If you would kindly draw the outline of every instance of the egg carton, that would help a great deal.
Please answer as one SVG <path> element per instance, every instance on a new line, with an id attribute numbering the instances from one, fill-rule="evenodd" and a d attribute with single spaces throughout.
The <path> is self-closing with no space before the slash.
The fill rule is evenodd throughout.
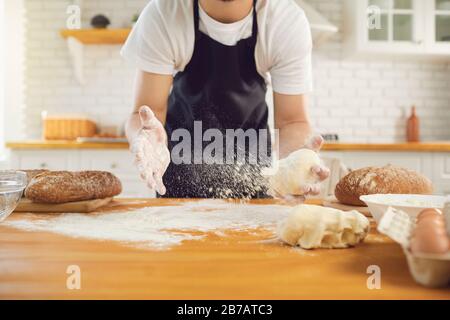
<path id="1" fill-rule="evenodd" d="M 450 285 L 450 252 L 443 254 L 435 254 L 413 253 L 410 249 L 410 240 L 412 231 L 414 227 L 414 220 L 413 222 L 406 212 L 389 207 L 377 227 L 378 231 L 386 235 L 401 245 L 406 256 L 410 272 L 417 283 L 429 287 L 445 287 Z M 450 215 L 449 210 L 444 210 L 447 227 L 450 225 Z"/>
<path id="2" fill-rule="evenodd" d="M 406 255 L 410 272 L 417 283 L 429 287 L 444 287 L 450 285 L 450 255 L 449 253 L 441 255 L 427 254 L 414 254 L 409 250 L 404 248 L 405 255 Z"/>

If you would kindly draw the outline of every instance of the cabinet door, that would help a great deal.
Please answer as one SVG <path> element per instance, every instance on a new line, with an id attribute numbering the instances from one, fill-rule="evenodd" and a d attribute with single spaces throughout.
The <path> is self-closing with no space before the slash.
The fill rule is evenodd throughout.
<path id="1" fill-rule="evenodd" d="M 437 153 L 433 155 L 434 173 L 433 178 L 433 182 L 435 189 L 436 193 L 445 194 L 450 195 L 450 153 Z"/>
<path id="2" fill-rule="evenodd" d="M 424 171 L 423 161 L 422 157 L 420 153 L 392 152 L 346 152 L 343 157 L 343 161 L 346 166 L 351 169 L 355 170 L 363 167 L 374 166 L 384 166 L 389 164 L 403 167 L 420 172 L 427 174 Z"/>
<path id="3" fill-rule="evenodd" d="M 81 153 L 81 166 L 86 170 L 99 170 L 108 171 L 121 176 L 135 176 L 138 174 L 136 169 L 133 163 L 133 158 L 131 154 L 128 150 L 83 150 Z"/>
<path id="4" fill-rule="evenodd" d="M 365 13 L 361 15 L 364 19 L 365 24 L 360 26 L 364 31 L 362 35 L 363 39 L 363 45 L 368 46 L 368 50 L 381 52 L 398 53 L 406 52 L 413 53 L 419 53 L 424 51 L 424 43 L 423 39 L 424 33 L 422 7 L 424 2 L 416 0 L 366 0 L 362 2 L 366 5 L 361 8 Z"/>
<path id="5" fill-rule="evenodd" d="M 154 197 L 155 193 L 148 188 L 141 180 L 138 172 L 133 163 L 133 158 L 131 154 L 128 150 L 83 150 L 81 153 L 81 167 L 85 170 L 99 170 L 113 172 L 122 182 L 123 191 L 120 197 L 128 197 L 132 198 L 147 197 Z"/>
<path id="6" fill-rule="evenodd" d="M 19 151 L 13 151 L 13 160 L 10 165 L 14 169 L 37 169 L 60 170 L 78 170 L 78 155 L 77 151 L 59 150 L 21 150 Z"/>
<path id="7" fill-rule="evenodd" d="M 426 30 L 427 36 L 427 48 L 430 53 L 442 53 L 450 56 L 450 0 L 428 0 L 426 9 L 427 21 Z"/>
<path id="8" fill-rule="evenodd" d="M 120 177 L 122 183 L 122 187 L 123 191 L 120 195 L 121 198 L 153 198 L 156 196 L 155 192 L 149 189 L 144 182 L 137 177 Z"/>

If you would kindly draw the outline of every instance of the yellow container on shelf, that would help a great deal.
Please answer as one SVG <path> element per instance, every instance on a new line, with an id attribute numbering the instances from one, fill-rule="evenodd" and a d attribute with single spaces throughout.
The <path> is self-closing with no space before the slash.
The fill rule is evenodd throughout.
<path id="1" fill-rule="evenodd" d="M 50 115 L 45 112 L 42 114 L 43 126 L 43 138 L 47 140 L 75 140 L 80 137 L 91 137 L 96 136 L 97 128 L 96 122 L 91 119 L 87 116 L 82 114 L 78 115 L 61 114 L 59 115 Z"/>

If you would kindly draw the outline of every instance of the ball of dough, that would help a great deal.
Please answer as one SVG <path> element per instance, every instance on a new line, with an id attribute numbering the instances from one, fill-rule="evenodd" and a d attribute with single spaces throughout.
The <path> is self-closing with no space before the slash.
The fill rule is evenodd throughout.
<path id="1" fill-rule="evenodd" d="M 319 206 L 302 204 L 293 208 L 291 214 L 278 227 L 278 237 L 284 242 L 293 246 L 297 245 L 305 249 L 322 248 L 346 248 L 355 245 L 363 240 L 366 236 L 370 228 L 369 220 L 363 215 L 355 210 L 349 211 L 345 211 Z"/>
<path id="2" fill-rule="evenodd" d="M 281 195 L 303 195 L 304 193 L 302 187 L 307 184 L 315 184 L 320 182 L 318 175 L 312 172 L 311 169 L 314 166 L 321 165 L 321 160 L 316 152 L 309 149 L 301 149 L 292 153 L 287 157 L 278 161 L 278 169 L 275 174 L 269 178 L 269 185 L 271 190 Z"/>

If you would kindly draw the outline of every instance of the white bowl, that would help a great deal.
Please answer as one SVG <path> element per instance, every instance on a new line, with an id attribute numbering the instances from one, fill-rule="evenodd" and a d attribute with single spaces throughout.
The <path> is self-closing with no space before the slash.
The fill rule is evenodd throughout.
<path id="1" fill-rule="evenodd" d="M 27 176 L 25 172 L 17 171 L 0 171 L 0 222 L 4 220 L 13 212 L 20 200 L 22 196 L 23 191 L 27 184 Z"/>
<path id="2" fill-rule="evenodd" d="M 364 201 L 368 206 L 371 213 L 377 224 L 389 207 L 404 211 L 406 213 L 413 219 L 423 210 L 429 208 L 443 209 L 446 200 L 446 196 L 427 195 L 397 194 L 375 194 L 371 195 L 365 195 L 360 197 L 360 200 Z"/>

